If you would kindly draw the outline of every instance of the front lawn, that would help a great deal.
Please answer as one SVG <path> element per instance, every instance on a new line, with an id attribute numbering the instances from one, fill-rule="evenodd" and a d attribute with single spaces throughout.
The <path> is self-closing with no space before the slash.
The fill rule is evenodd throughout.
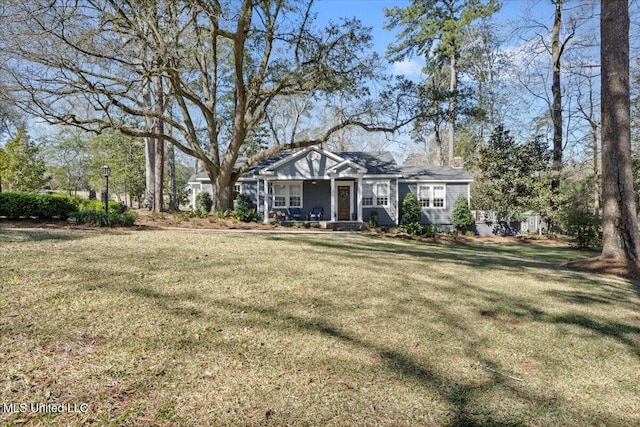
<path id="1" fill-rule="evenodd" d="M 516 425 L 553 426 L 596 425 L 640 425 L 640 286 L 622 278 L 575 272 L 558 266 L 565 260 L 592 255 L 559 246 L 530 243 L 499 243 L 439 244 L 348 234 L 267 234 L 208 231 L 153 231 L 29 230 L 0 228 L 0 407 L 0 425 L 232 425 L 378 425 L 397 426 Z"/>

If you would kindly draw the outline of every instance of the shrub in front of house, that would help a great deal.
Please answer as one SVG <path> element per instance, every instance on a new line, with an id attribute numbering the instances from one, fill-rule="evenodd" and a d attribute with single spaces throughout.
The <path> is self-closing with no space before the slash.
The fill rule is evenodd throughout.
<path id="1" fill-rule="evenodd" d="M 27 218 L 44 219 L 58 218 L 63 220 L 68 218 L 70 214 L 78 210 L 78 203 L 77 199 L 67 196 L 53 194 L 21 193 L 6 192 L 0 194 L 0 217 L 5 217 L 9 219 Z"/>
<path id="2" fill-rule="evenodd" d="M 422 235 L 426 237 L 435 237 L 440 231 L 440 227 L 436 225 L 426 225 L 422 227 Z"/>
<path id="3" fill-rule="evenodd" d="M 453 225 L 456 232 L 461 232 L 474 224 L 474 220 L 469 206 L 467 198 L 460 196 L 454 203 L 452 214 Z"/>
<path id="4" fill-rule="evenodd" d="M 195 203 L 195 213 L 199 216 L 206 216 L 211 210 L 213 205 L 213 201 L 211 195 L 207 192 L 202 191 L 196 196 Z"/>
<path id="5" fill-rule="evenodd" d="M 261 222 L 263 219 L 261 214 L 256 210 L 250 197 L 244 194 L 238 194 L 235 201 L 235 205 L 233 213 L 233 216 L 237 219 L 244 222 Z"/>
<path id="6" fill-rule="evenodd" d="M 416 222 L 411 222 L 413 223 L 409 223 L 401 225 L 400 228 L 403 231 L 409 234 L 418 235 L 422 235 L 422 229 L 423 231 L 422 225 Z"/>
<path id="7" fill-rule="evenodd" d="M 406 233 L 419 236 L 430 237 L 435 237 L 440 231 L 439 226 L 435 225 L 422 225 L 416 222 L 412 223 L 406 224 L 400 226 L 399 230 Z"/>
<path id="8" fill-rule="evenodd" d="M 421 217 L 422 211 L 421 207 L 416 197 L 413 193 L 408 193 L 404 198 L 402 203 L 400 225 L 416 224 L 420 224 Z"/>

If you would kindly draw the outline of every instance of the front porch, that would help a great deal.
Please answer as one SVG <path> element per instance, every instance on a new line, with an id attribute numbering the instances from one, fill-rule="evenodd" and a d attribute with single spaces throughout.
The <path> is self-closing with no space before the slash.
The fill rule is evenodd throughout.
<path id="1" fill-rule="evenodd" d="M 348 179 L 342 178 L 289 180 L 274 178 L 264 178 L 261 184 L 262 190 L 262 199 L 259 206 L 264 216 L 264 223 L 275 221 L 282 222 L 291 222 L 320 221 L 326 223 L 362 223 L 366 220 L 363 216 L 362 201 L 362 177 Z M 320 211 L 321 217 L 317 218 Z"/>

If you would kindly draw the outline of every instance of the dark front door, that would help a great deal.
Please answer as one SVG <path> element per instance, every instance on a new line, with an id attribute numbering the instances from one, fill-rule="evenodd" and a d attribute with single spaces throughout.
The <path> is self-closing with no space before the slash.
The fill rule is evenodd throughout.
<path id="1" fill-rule="evenodd" d="M 347 221 L 351 219 L 351 213 L 350 209 L 351 207 L 351 203 L 350 186 L 338 186 L 338 220 L 343 221 Z"/>

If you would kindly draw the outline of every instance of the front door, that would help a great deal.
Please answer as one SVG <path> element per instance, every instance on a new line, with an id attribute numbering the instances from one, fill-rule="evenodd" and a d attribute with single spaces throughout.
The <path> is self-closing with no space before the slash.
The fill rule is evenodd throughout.
<path id="1" fill-rule="evenodd" d="M 350 186 L 342 186 L 340 185 L 337 187 L 338 191 L 338 221 L 347 221 L 351 219 L 351 201 Z"/>

